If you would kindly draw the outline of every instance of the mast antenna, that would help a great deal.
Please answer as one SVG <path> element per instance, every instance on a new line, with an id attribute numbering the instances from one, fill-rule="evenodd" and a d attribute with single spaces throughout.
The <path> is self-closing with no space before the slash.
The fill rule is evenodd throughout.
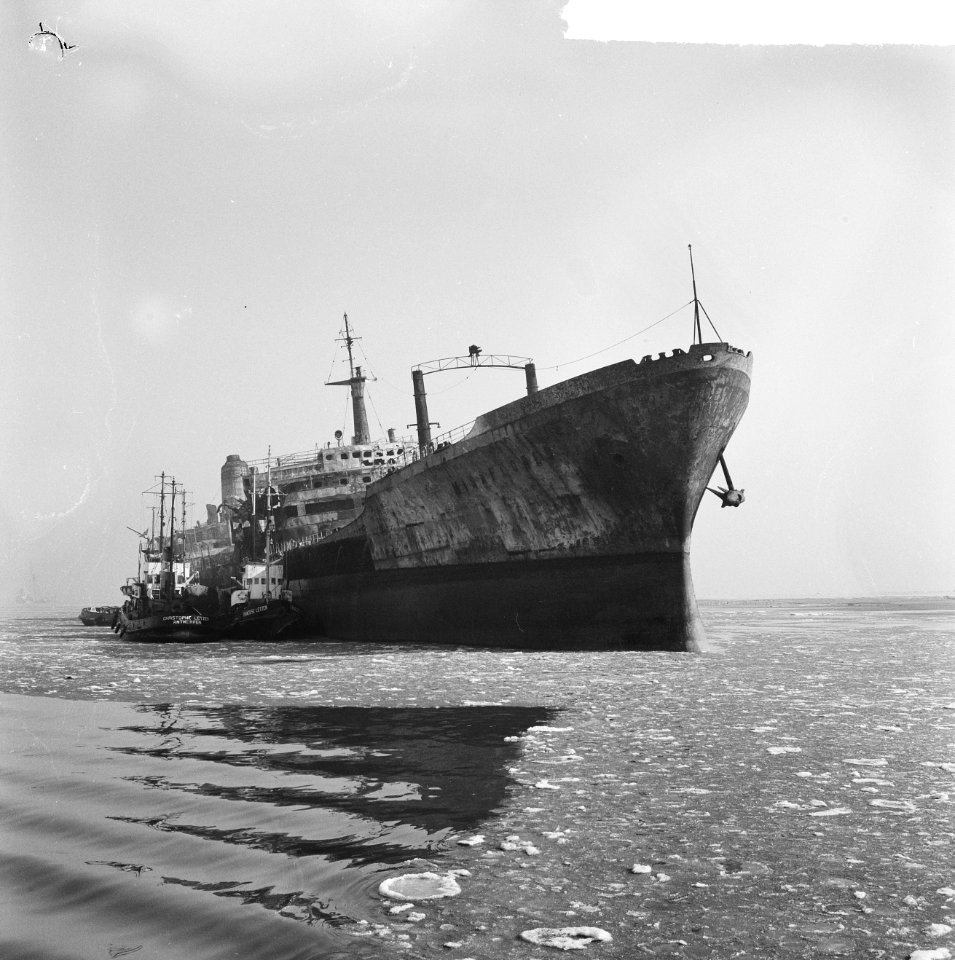
<path id="1" fill-rule="evenodd" d="M 697 293 L 695 274 L 692 252 L 692 245 L 688 244 L 693 290 L 694 316 L 694 343 L 698 343 L 702 344 L 703 340 L 702 335 L 700 319 L 700 305 Z"/>

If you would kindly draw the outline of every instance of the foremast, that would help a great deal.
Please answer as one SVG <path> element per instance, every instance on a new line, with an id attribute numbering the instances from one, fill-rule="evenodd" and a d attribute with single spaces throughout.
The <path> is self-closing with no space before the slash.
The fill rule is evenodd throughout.
<path id="1" fill-rule="evenodd" d="M 327 382 L 326 385 L 341 385 L 349 387 L 353 411 L 354 429 L 353 444 L 366 444 L 370 442 L 370 434 L 364 400 L 364 384 L 369 379 L 375 379 L 364 374 L 361 367 L 354 364 L 353 345 L 359 338 L 352 336 L 347 313 L 344 313 L 344 337 L 338 338 L 340 342 L 344 342 L 347 348 L 350 376 L 345 380 Z"/>

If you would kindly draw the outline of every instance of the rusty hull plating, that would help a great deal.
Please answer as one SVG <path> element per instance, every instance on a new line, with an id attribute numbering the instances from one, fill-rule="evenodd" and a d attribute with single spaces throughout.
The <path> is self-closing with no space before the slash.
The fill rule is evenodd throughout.
<path id="1" fill-rule="evenodd" d="M 339 640 L 487 645 L 518 648 L 639 649 L 697 651 L 706 644 L 691 580 L 689 552 L 693 520 L 718 460 L 747 407 L 752 356 L 724 343 L 706 343 L 637 363 L 629 359 L 545 388 L 481 416 L 465 437 L 370 484 L 360 516 L 320 542 L 292 549 L 286 558 L 290 586 L 310 625 Z"/>

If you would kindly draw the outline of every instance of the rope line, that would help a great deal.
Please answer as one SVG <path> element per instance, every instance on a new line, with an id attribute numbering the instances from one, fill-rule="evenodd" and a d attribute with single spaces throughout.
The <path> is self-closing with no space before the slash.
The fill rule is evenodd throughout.
<path id="1" fill-rule="evenodd" d="M 372 394 L 370 392 L 367 397 L 378 424 L 379 429 L 382 435 L 386 434 L 386 429 L 385 429 L 375 406 Z"/>
<path id="2" fill-rule="evenodd" d="M 329 370 L 325 382 L 328 383 L 329 382 L 336 364 L 338 361 L 338 348 L 333 353 L 331 362 Z"/>
<path id="3" fill-rule="evenodd" d="M 448 392 L 461 386 L 469 380 L 474 373 L 468 373 L 464 378 L 441 390 L 437 390 L 430 393 L 429 396 L 433 396 L 442 394 Z"/>
<path id="4" fill-rule="evenodd" d="M 722 338 L 719 333 L 713 322 L 702 303 L 700 303 L 700 307 L 703 311 L 703 312 L 715 333 L 719 341 L 722 342 Z"/>
<path id="5" fill-rule="evenodd" d="M 408 396 L 412 395 L 411 391 L 406 388 L 402 388 L 391 382 L 387 377 L 377 374 L 375 377 L 377 382 L 382 384 L 395 391 L 403 396 Z M 375 368 L 360 343 L 359 348 L 367 368 L 371 370 Z"/>
<path id="6" fill-rule="evenodd" d="M 691 300 L 674 311 L 635 333 L 617 342 L 588 355 L 573 360 L 560 363 L 552 366 L 540 368 L 542 370 L 556 370 L 563 366 L 575 364 L 599 355 L 633 339 L 672 317 L 694 302 Z"/>

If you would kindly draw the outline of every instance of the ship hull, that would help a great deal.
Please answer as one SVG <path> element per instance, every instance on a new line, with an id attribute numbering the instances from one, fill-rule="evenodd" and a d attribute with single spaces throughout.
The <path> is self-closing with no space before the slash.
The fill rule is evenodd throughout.
<path id="1" fill-rule="evenodd" d="M 316 578 L 297 582 L 307 620 L 328 636 L 347 641 L 454 644 L 527 649 L 631 649 L 701 651 L 706 641 L 693 594 L 688 558 L 683 552 L 624 556 L 523 561 L 368 572 Z"/>
<path id="2" fill-rule="evenodd" d="M 466 437 L 372 484 L 359 517 L 320 543 L 289 551 L 286 560 L 289 585 L 310 626 L 335 639 L 546 648 L 701 650 L 705 642 L 690 575 L 689 544 L 695 515 L 720 456 L 747 407 L 752 357 L 724 344 L 705 344 L 658 359 L 616 364 L 551 387 L 482 416 Z"/>
<path id="3" fill-rule="evenodd" d="M 84 626 L 105 626 L 110 627 L 114 625 L 118 618 L 119 614 L 119 607 L 106 607 L 104 608 L 83 608 L 79 618 Z"/>
<path id="4" fill-rule="evenodd" d="M 230 614 L 222 631 L 224 637 L 237 640 L 274 641 L 285 634 L 302 620 L 302 613 L 285 600 L 271 599 L 273 600 L 253 602 L 247 607 Z"/>
<path id="5" fill-rule="evenodd" d="M 164 643 L 192 643 L 218 640 L 222 634 L 219 625 L 210 617 L 201 615 L 157 614 L 142 616 L 131 616 L 121 611 L 114 628 L 123 640 L 135 642 Z"/>

